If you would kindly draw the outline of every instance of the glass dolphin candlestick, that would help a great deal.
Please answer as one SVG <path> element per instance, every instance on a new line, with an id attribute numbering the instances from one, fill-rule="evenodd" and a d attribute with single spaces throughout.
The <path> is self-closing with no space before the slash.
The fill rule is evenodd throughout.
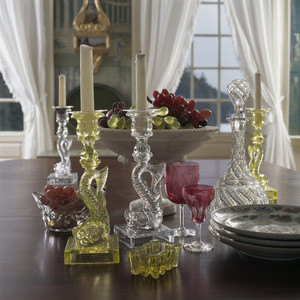
<path id="1" fill-rule="evenodd" d="M 277 194 L 278 196 L 277 190 L 268 185 L 268 179 L 266 175 L 260 173 L 260 167 L 263 160 L 264 154 L 263 146 L 262 145 L 264 141 L 264 137 L 261 129 L 265 126 L 265 114 L 271 110 L 267 108 L 257 109 L 250 108 L 246 110 L 252 115 L 252 125 L 254 129 L 253 137 L 251 138 L 253 145 L 249 145 L 248 148 L 249 158 L 250 156 L 249 168 L 252 174 L 257 180 L 260 184 L 266 193 L 269 199 L 269 203 L 276 203 L 277 199 Z"/>
<path id="2" fill-rule="evenodd" d="M 131 110 L 126 113 L 132 120 L 131 134 L 136 140 L 136 144 L 132 155 L 136 163 L 131 175 L 133 186 L 142 201 L 131 201 L 129 208 L 123 213 L 127 224 L 117 225 L 114 228 L 114 232 L 118 234 L 120 241 L 130 247 L 135 247 L 137 242 L 146 238 L 151 238 L 158 237 L 173 242 L 174 236 L 169 228 L 162 224 L 163 218 L 163 211 L 160 200 L 160 190 L 159 183 L 163 177 L 165 170 L 165 162 L 158 165 L 153 165 L 148 162 L 152 156 L 148 142 L 148 138 L 152 136 L 152 117 L 156 115 L 157 110 L 153 109 L 143 111 Z M 151 178 L 149 187 L 144 181 L 143 174 L 150 174 Z"/>
<path id="3" fill-rule="evenodd" d="M 83 199 L 90 212 L 90 218 L 73 229 L 73 237 L 69 238 L 65 250 L 64 259 L 66 265 L 79 264 L 86 264 L 119 263 L 119 257 L 118 239 L 116 235 L 110 235 L 110 225 L 109 216 L 106 207 L 106 201 L 103 189 L 107 179 L 108 171 L 107 166 L 100 170 L 96 169 L 101 162 L 95 149 L 95 142 L 100 138 L 99 135 L 100 128 L 98 124 L 99 117 L 103 115 L 101 111 L 93 112 L 77 112 L 72 115 L 77 121 L 77 127 L 76 131 L 78 136 L 78 140 L 83 143 L 83 149 L 80 156 L 80 161 L 81 165 L 84 169 L 84 173 L 80 180 L 80 191 Z M 96 183 L 96 190 L 93 189 L 92 184 L 94 180 Z"/>

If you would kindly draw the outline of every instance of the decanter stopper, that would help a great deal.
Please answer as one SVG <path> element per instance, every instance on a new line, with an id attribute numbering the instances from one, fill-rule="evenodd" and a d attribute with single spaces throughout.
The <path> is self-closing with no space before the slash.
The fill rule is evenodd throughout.
<path id="1" fill-rule="evenodd" d="M 249 85 L 247 81 L 242 79 L 238 79 L 234 80 L 229 84 L 227 88 L 228 90 L 228 94 L 232 103 L 234 107 L 234 118 L 238 118 L 243 117 L 244 104 L 247 99 L 249 96 L 251 90 Z"/>

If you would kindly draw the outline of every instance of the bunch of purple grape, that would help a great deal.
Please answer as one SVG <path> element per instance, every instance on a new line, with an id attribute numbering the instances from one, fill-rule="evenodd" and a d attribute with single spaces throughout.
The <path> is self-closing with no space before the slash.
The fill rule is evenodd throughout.
<path id="1" fill-rule="evenodd" d="M 168 115 L 174 117 L 179 123 L 181 128 L 195 128 L 204 127 L 208 125 L 207 118 L 211 117 L 212 112 L 208 109 L 201 109 L 199 112 L 196 108 L 195 110 L 196 102 L 194 99 L 187 101 L 181 96 L 175 96 L 173 93 L 169 93 L 167 89 L 163 89 L 161 93 L 154 91 L 153 94 L 154 100 L 148 99 L 149 102 L 156 108 L 167 107 L 169 111 Z"/>

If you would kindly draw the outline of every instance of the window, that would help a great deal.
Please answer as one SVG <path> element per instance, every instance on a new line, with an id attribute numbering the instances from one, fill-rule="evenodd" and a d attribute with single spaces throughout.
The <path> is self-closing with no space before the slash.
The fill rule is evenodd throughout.
<path id="1" fill-rule="evenodd" d="M 300 100 L 299 102 L 300 96 L 300 2 L 295 0 L 291 0 L 291 41 L 290 64 L 290 96 L 289 119 L 289 131 L 290 135 L 300 135 Z"/>
<path id="2" fill-rule="evenodd" d="M 233 114 L 233 107 L 227 95 L 227 86 L 232 80 L 244 77 L 241 71 L 234 51 L 230 28 L 226 15 L 224 4 L 221 0 L 215 1 L 202 1 L 200 7 L 198 18 L 196 22 L 196 28 L 193 43 L 180 84 L 176 92 L 177 93 L 188 99 L 195 99 L 197 102 L 197 109 L 207 108 L 213 111 L 213 115 L 208 119 L 209 125 L 219 127 L 221 132 L 231 132 L 230 125 L 225 119 Z"/>
<path id="3" fill-rule="evenodd" d="M 23 115 L 21 107 L 21 105 L 14 100 L 7 87 L 5 83 L 1 74 L 0 72 L 0 131 L 23 131 Z"/>

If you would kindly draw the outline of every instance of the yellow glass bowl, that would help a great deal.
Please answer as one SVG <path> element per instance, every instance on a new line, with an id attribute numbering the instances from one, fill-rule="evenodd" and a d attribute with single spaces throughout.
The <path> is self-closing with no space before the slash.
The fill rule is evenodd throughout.
<path id="1" fill-rule="evenodd" d="M 145 277 L 151 275 L 154 279 L 158 279 L 160 276 L 165 274 L 165 272 L 170 270 L 174 267 L 178 267 L 182 246 L 182 245 L 178 243 L 172 243 L 164 242 L 156 240 L 152 240 L 151 242 L 147 243 L 140 247 L 127 251 L 131 274 L 136 275 L 140 274 Z"/>

